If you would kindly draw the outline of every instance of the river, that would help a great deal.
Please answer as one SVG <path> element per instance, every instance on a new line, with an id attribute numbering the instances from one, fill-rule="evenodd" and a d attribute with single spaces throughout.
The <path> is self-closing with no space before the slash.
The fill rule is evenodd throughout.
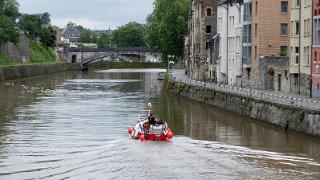
<path id="1" fill-rule="evenodd" d="M 290 131 L 286 132 L 282 129 L 271 125 L 259 122 L 181 97 L 177 97 L 166 93 L 164 82 L 157 80 L 157 74 L 164 70 L 158 69 L 140 70 L 127 69 L 123 70 L 109 70 L 90 72 L 86 74 L 74 72 L 15 80 L 0 84 L 0 179 L 8 180 L 27 179 L 178 179 L 320 179 L 320 140 L 306 135 Z M 130 139 L 127 133 L 127 129 L 135 125 L 139 115 L 145 113 L 147 102 L 152 102 L 156 114 L 160 117 L 167 120 L 175 135 L 174 140 L 167 142 L 142 142 Z"/>

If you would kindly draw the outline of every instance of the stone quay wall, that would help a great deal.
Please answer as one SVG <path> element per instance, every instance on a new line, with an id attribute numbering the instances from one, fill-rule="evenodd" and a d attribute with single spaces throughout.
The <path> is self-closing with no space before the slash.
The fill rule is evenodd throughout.
<path id="1" fill-rule="evenodd" d="M 0 82 L 10 80 L 21 78 L 25 78 L 29 77 L 42 75 L 49 74 L 58 73 L 60 72 L 81 70 L 80 65 L 69 64 L 65 63 L 54 63 L 52 64 L 40 64 L 24 65 L 20 65 L 4 67 L 0 67 Z"/>
<path id="2" fill-rule="evenodd" d="M 63 63 L 54 63 L 50 64 L 39 64 L 17 65 L 4 67 L 0 67 L 0 82 L 13 79 L 24 78 L 48 74 L 52 74 L 61 72 L 72 71 L 80 71 L 81 69 L 81 65 L 79 64 Z M 135 68 L 164 68 L 163 64 L 161 63 L 136 62 L 97 62 L 89 65 L 93 70 L 96 69 L 114 69 Z"/>
<path id="3" fill-rule="evenodd" d="M 218 107 L 250 118 L 279 126 L 287 130 L 289 129 L 314 136 L 320 137 L 320 106 L 310 104 L 310 108 L 302 108 L 305 106 L 300 106 L 293 101 L 292 105 L 287 105 L 291 103 L 286 102 L 282 103 L 275 98 L 273 100 L 265 94 L 261 93 L 261 98 L 251 94 L 252 92 L 240 91 L 244 94 L 239 93 L 236 89 L 229 89 L 221 86 L 213 88 L 210 87 L 204 83 L 198 82 L 192 83 L 192 80 L 186 81 L 170 76 L 167 82 L 168 91 L 172 94 L 183 96 L 197 101 Z"/>

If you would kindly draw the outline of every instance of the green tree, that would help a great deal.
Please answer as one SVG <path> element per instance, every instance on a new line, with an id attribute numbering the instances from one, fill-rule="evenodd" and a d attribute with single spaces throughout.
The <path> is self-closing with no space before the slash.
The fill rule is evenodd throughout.
<path id="1" fill-rule="evenodd" d="M 151 51 L 154 52 L 161 53 L 163 59 L 166 64 L 170 60 L 178 61 L 177 60 L 182 57 L 183 51 L 183 47 L 184 37 L 187 31 L 188 9 L 191 4 L 191 0 L 155 0 L 154 5 L 154 9 L 152 13 L 148 16 L 147 21 L 146 35 L 145 38 L 147 44 Z"/>
<path id="2" fill-rule="evenodd" d="M 36 38 L 41 36 L 42 29 L 41 24 L 41 19 L 39 15 L 31 15 L 25 14 L 20 17 L 19 23 L 18 23 L 20 28 L 25 31 L 26 34 L 33 40 L 37 39 Z"/>
<path id="3" fill-rule="evenodd" d="M 96 33 L 92 33 L 92 38 L 91 36 L 92 41 L 91 39 L 92 43 L 97 43 L 97 37 Z"/>
<path id="4" fill-rule="evenodd" d="M 80 35 L 80 42 L 83 43 L 92 43 L 92 31 L 88 29 L 85 28 L 81 30 Z"/>
<path id="5" fill-rule="evenodd" d="M 55 31 L 51 28 L 53 27 L 49 27 L 47 28 L 43 28 L 40 35 L 40 42 L 46 47 L 53 47 L 55 46 L 56 36 Z"/>
<path id="6" fill-rule="evenodd" d="M 116 30 L 114 32 L 114 40 L 118 47 L 140 47 L 145 46 L 144 38 L 145 30 L 145 26 L 141 24 L 134 22 L 129 22 L 129 23 L 125 25 L 120 27 Z"/>
<path id="7" fill-rule="evenodd" d="M 18 6 L 18 2 L 17 4 L 16 0 L 0 0 L 0 44 L 1 46 L 6 43 L 9 42 L 18 43 L 19 39 L 19 35 L 18 30 L 16 27 L 15 21 L 16 19 L 19 15 Z"/>
<path id="8" fill-rule="evenodd" d="M 0 0 L 0 14 L 3 15 L 10 17 L 14 22 L 16 19 L 20 14 L 18 9 L 19 5 L 16 0 Z"/>
<path id="9" fill-rule="evenodd" d="M 45 24 L 43 25 L 48 24 L 51 22 L 50 15 L 47 11 L 46 13 L 41 14 L 40 16 L 41 24 Z"/>
<path id="10" fill-rule="evenodd" d="M 1 46 L 8 42 L 11 42 L 15 44 L 19 42 L 19 34 L 17 29 L 15 26 L 15 24 L 10 17 L 4 15 L 0 15 L 0 46 Z"/>
<path id="11" fill-rule="evenodd" d="M 105 33 L 104 34 L 103 32 L 97 40 L 97 44 L 99 48 L 106 48 L 110 46 L 110 40 L 109 36 Z"/>

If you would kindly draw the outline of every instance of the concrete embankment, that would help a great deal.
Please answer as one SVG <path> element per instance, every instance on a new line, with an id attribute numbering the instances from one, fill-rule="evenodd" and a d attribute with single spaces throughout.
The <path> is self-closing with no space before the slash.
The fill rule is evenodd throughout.
<path id="1" fill-rule="evenodd" d="M 293 130 L 315 136 L 320 137 L 320 112 L 318 111 L 307 110 L 302 108 L 279 104 L 270 102 L 228 93 L 214 90 L 194 85 L 190 85 L 182 82 L 178 82 L 174 80 L 170 79 L 167 86 L 170 93 L 190 98 L 200 102 L 215 106 L 241 115 L 261 121 L 269 123 L 288 129 Z"/>

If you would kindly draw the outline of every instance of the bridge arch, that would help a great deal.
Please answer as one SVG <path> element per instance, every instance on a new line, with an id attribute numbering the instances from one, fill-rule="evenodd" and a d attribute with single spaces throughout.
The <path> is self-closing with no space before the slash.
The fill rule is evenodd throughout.
<path id="1" fill-rule="evenodd" d="M 71 62 L 72 64 L 73 62 L 73 64 L 77 62 L 77 55 L 72 55 Z"/>

